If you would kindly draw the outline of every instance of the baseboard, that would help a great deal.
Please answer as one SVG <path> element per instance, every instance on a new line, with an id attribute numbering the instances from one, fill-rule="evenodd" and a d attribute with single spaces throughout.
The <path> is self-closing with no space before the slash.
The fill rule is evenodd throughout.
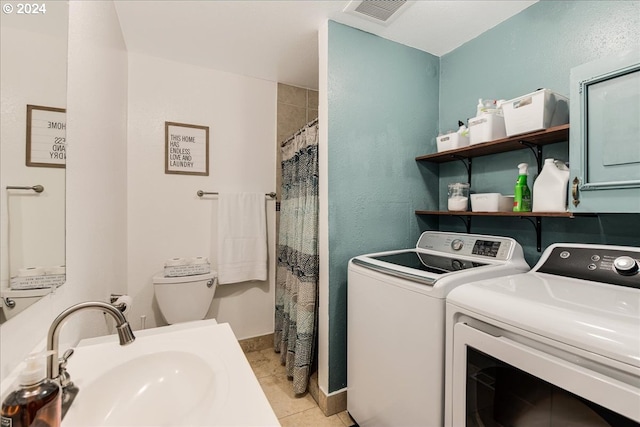
<path id="1" fill-rule="evenodd" d="M 346 389 L 337 393 L 332 394 L 328 396 L 319 388 L 317 378 L 317 372 L 310 377 L 308 390 L 310 394 L 326 417 L 345 411 L 347 408 L 347 391 Z"/>
<path id="2" fill-rule="evenodd" d="M 241 340 L 238 341 L 244 353 L 246 353 L 254 351 L 258 351 L 271 348 L 272 350 L 274 347 L 274 333 L 264 335 L 255 337 Z"/>

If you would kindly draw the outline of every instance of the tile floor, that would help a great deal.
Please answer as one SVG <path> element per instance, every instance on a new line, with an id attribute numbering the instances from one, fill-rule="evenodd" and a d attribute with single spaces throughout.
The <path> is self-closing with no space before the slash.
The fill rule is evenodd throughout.
<path id="1" fill-rule="evenodd" d="M 292 390 L 292 386 L 286 375 L 285 367 L 280 364 L 279 355 L 270 349 L 249 352 L 245 354 L 260 384 L 275 413 L 283 427 L 291 426 L 300 427 L 308 426 L 319 427 L 348 427 L 355 424 L 346 411 L 327 417 L 322 412 L 309 393 L 296 398 Z"/>

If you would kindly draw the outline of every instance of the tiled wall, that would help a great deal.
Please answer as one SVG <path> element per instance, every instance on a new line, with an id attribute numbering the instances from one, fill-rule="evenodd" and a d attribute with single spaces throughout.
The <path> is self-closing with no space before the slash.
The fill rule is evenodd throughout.
<path id="1" fill-rule="evenodd" d="M 277 91 L 277 137 L 276 146 L 277 156 L 276 179 L 276 191 L 280 200 L 281 177 L 280 162 L 281 162 L 280 147 L 281 143 L 300 129 L 307 123 L 318 117 L 318 91 L 288 85 L 279 83 Z"/>

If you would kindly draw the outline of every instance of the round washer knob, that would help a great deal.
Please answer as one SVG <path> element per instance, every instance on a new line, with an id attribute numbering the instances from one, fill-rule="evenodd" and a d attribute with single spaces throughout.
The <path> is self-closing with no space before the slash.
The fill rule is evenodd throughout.
<path id="1" fill-rule="evenodd" d="M 462 249 L 464 245 L 464 242 L 460 239 L 456 239 L 451 242 L 451 247 L 454 251 L 458 251 Z"/>
<path id="2" fill-rule="evenodd" d="M 637 273 L 639 269 L 637 262 L 632 258 L 628 256 L 622 256 L 615 259 L 613 264 L 615 269 L 619 274 L 624 275 L 632 275 Z"/>

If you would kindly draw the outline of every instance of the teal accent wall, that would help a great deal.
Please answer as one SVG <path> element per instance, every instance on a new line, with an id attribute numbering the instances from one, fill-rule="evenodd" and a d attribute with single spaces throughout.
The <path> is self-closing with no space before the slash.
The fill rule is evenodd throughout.
<path id="1" fill-rule="evenodd" d="M 416 164 L 415 157 L 434 150 L 438 124 L 439 57 L 330 21 L 328 35 L 328 169 L 329 240 L 329 393 L 346 387 L 346 358 L 347 264 L 350 258 L 366 253 L 414 246 L 421 229 L 430 225 L 415 215 L 415 210 L 437 206 L 437 166 Z M 431 228 L 438 225 L 433 221 Z"/>
<path id="2" fill-rule="evenodd" d="M 440 130 L 452 129 L 459 118 L 463 120 L 474 116 L 478 98 L 511 99 L 544 87 L 569 97 L 569 72 L 572 67 L 624 50 L 640 47 L 640 1 L 541 1 L 440 58 Z M 640 215 L 610 215 L 585 218 L 567 219 L 542 219 L 542 248 L 554 242 L 581 242 L 640 246 Z M 526 150 L 481 157 L 473 159 L 472 191 L 481 192 L 499 192 L 512 195 L 517 173 L 517 163 L 527 162 L 531 165 L 529 183 L 530 188 L 538 172 L 533 154 Z M 515 238 L 524 246 L 527 260 L 532 266 L 539 259 L 533 226 L 526 220 L 515 218 L 481 218 L 473 217 L 471 233 L 503 235 Z M 466 171 L 460 161 L 440 165 L 439 207 L 446 210 L 446 185 L 451 182 L 466 182 Z M 568 143 L 558 143 L 543 148 L 543 157 L 552 157 L 568 161 Z M 458 218 L 440 218 L 440 229 L 450 231 L 466 231 Z"/>

